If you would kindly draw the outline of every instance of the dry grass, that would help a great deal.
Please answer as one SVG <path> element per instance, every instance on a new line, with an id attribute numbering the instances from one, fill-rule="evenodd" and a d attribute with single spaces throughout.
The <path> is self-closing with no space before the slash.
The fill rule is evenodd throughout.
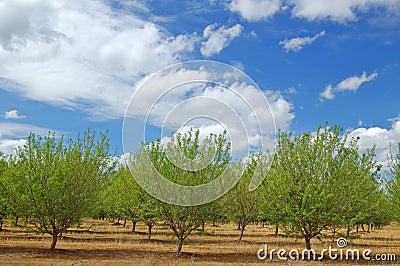
<path id="1" fill-rule="evenodd" d="M 151 241 L 146 240 L 147 227 L 138 222 L 136 234 L 130 233 L 131 223 L 125 227 L 112 225 L 105 221 L 86 219 L 80 228 L 74 228 L 63 236 L 65 237 L 57 243 L 57 250 L 50 252 L 48 248 L 51 241 L 50 237 L 27 232 L 21 232 L 21 228 L 12 228 L 6 224 L 5 231 L 0 233 L 0 266 L 5 265 L 262 265 L 266 264 L 271 265 L 333 265 L 382 265 L 374 261 L 332 261 L 326 258 L 321 261 L 288 261 L 284 262 L 277 260 L 276 253 L 273 261 L 267 259 L 263 261 L 258 259 L 256 255 L 257 251 L 267 243 L 270 248 L 289 250 L 295 248 L 301 251 L 304 247 L 303 240 L 290 237 L 274 237 L 272 228 L 263 228 L 257 225 L 249 225 L 246 230 L 242 241 L 237 241 L 238 232 L 234 224 L 221 225 L 217 227 L 207 225 L 205 230 L 211 234 L 205 235 L 192 234 L 184 244 L 183 253 L 179 258 L 174 254 L 175 242 L 172 236 L 166 236 L 168 231 L 160 225 L 156 226 Z M 399 265 L 400 253 L 400 224 L 393 223 L 389 226 L 367 233 L 361 233 L 361 237 L 350 241 L 348 248 L 363 250 L 368 248 L 372 250 L 374 254 L 396 254 L 398 261 L 382 263 L 386 265 Z M 318 252 L 330 246 L 336 249 L 336 243 L 327 239 L 323 241 L 313 240 L 312 247 Z"/>

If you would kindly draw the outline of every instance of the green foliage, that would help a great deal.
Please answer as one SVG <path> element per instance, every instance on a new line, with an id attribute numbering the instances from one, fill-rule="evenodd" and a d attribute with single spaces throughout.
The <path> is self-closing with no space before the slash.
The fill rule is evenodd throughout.
<path id="1" fill-rule="evenodd" d="M 34 225 L 37 232 L 51 234 L 53 238 L 51 249 L 55 247 L 58 236 L 71 225 L 78 223 L 83 216 L 87 214 L 90 206 L 97 198 L 108 181 L 114 167 L 114 163 L 109 154 L 109 140 L 104 133 L 96 140 L 96 134 L 87 130 L 75 139 L 71 139 L 65 142 L 63 137 L 57 139 L 53 132 L 44 137 L 34 134 L 30 134 L 25 145 L 17 150 L 17 159 L 10 160 L 10 169 L 8 178 L 13 181 L 9 188 L 8 195 L 10 204 L 16 212 L 27 217 L 30 224 Z"/>
<path id="2" fill-rule="evenodd" d="M 394 155 L 391 151 L 388 157 L 389 159 L 389 163 L 391 180 L 389 181 L 388 188 L 390 196 L 390 202 L 394 218 L 395 219 L 400 222 L 400 141 L 397 145 L 397 151 Z"/>
<path id="3" fill-rule="evenodd" d="M 6 217 L 8 213 L 8 205 L 7 198 L 5 193 L 6 187 L 6 178 L 5 178 L 7 170 L 7 165 L 6 158 L 4 157 L 2 153 L 0 153 L 0 232 L 2 229 L 3 221 Z"/>
<path id="4" fill-rule="evenodd" d="M 263 195 L 265 192 L 263 187 L 259 187 L 258 189 L 251 191 L 249 189 L 249 185 L 261 160 L 266 160 L 266 157 L 261 153 L 256 154 L 251 154 L 244 165 L 236 164 L 235 167 L 245 167 L 245 170 L 242 176 L 233 189 L 228 192 L 222 199 L 226 206 L 225 210 L 230 220 L 236 222 L 240 227 L 240 231 L 239 240 L 241 240 L 246 226 L 251 222 L 253 222 L 259 219 L 259 214 L 264 200 Z"/>
<path id="5" fill-rule="evenodd" d="M 327 127 L 323 129 L 319 128 L 315 134 L 307 133 L 293 137 L 291 134 L 280 132 L 274 160 L 266 185 L 267 191 L 267 203 L 272 217 L 276 217 L 275 221 L 283 223 L 288 231 L 302 236 L 306 243 L 306 248 L 310 249 L 310 239 L 321 235 L 322 231 L 330 227 L 345 226 L 349 223 L 354 223 L 365 217 L 371 205 L 375 204 L 368 201 L 368 196 L 377 191 L 377 184 L 372 173 L 377 166 L 374 160 L 374 149 L 370 150 L 360 156 L 357 144 L 358 138 L 347 141 L 346 137 L 341 137 L 341 130 L 337 125 L 332 128 Z"/>
<path id="6" fill-rule="evenodd" d="M 217 136 L 212 134 L 204 140 L 200 142 L 199 135 L 199 131 L 190 130 L 189 132 L 183 135 L 179 134 L 165 147 L 158 141 L 143 145 L 142 150 L 138 152 L 137 156 L 130 166 L 134 175 L 142 175 L 152 179 L 155 170 L 163 176 L 174 183 L 189 186 L 194 186 L 207 183 L 215 179 L 229 166 L 230 160 L 230 144 L 226 141 L 225 134 Z M 212 203 L 196 206 L 179 206 L 157 200 L 159 208 L 159 218 L 167 223 L 177 239 L 177 246 L 176 253 L 180 254 L 183 242 L 192 232 L 204 223 L 210 217 L 216 217 L 211 211 L 219 209 Z M 215 148 L 215 153 L 209 165 L 198 171 L 185 170 L 192 166 L 188 165 L 185 167 L 180 167 L 174 164 L 169 160 L 168 156 L 171 156 L 180 162 L 187 158 L 191 160 L 208 157 L 204 155 Z M 150 168 L 144 162 L 144 156 L 149 156 L 155 169 Z M 183 197 L 189 197 L 192 195 L 180 195 Z M 154 189 L 160 189 L 155 186 Z"/>

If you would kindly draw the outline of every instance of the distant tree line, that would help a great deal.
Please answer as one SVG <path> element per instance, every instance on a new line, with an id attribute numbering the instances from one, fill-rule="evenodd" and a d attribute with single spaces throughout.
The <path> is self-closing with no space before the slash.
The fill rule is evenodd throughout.
<path id="1" fill-rule="evenodd" d="M 279 132 L 274 153 L 267 156 L 268 151 L 253 153 L 245 159 L 237 161 L 232 160 L 230 153 L 231 144 L 227 141 L 226 133 L 218 135 L 210 134 L 206 139 L 200 140 L 198 131 L 192 130 L 184 134 L 177 134 L 168 145 L 163 145 L 160 140 L 142 144 L 141 148 L 127 160 L 125 164 L 119 162 L 111 153 L 107 134 L 98 134 L 88 130 L 69 140 L 51 133 L 45 136 L 30 134 L 25 145 L 17 149 L 15 156 L 0 155 L 0 231 L 5 218 L 15 225 L 33 228 L 37 232 L 52 235 L 51 249 L 55 249 L 57 241 L 67 229 L 80 223 L 82 217 L 87 217 L 131 221 L 133 234 L 137 222 L 143 222 L 148 228 L 147 240 L 151 239 L 153 225 L 160 224 L 167 226 L 176 240 L 176 253 L 180 254 L 185 240 L 194 232 L 206 234 L 204 225 L 232 222 L 238 225 L 238 239 L 242 240 L 247 225 L 251 223 L 267 224 L 276 227 L 276 234 L 292 235 L 304 238 L 306 249 L 311 249 L 311 239 L 325 237 L 329 232 L 333 239 L 339 230 L 349 236 L 354 228 L 361 226 L 383 226 L 393 221 L 400 221 L 400 143 L 393 147 L 388 157 L 388 178 L 382 178 L 381 166 L 376 162 L 374 147 L 361 154 L 358 144 L 359 138 L 349 139 L 339 126 L 330 127 L 325 124 L 312 133 L 308 132 L 295 136 L 288 132 Z M 243 172 L 242 176 L 233 188 L 221 198 L 206 204 L 195 206 L 177 206 L 154 198 L 141 188 L 134 175 L 152 179 L 155 171 L 174 183 L 190 186 L 202 185 L 219 177 L 227 168 Z M 193 160 L 201 156 L 205 144 L 215 148 L 214 156 L 209 165 L 198 171 L 186 170 L 172 163 L 167 154 L 175 154 Z M 259 164 L 265 160 L 272 160 L 270 169 L 266 174 L 264 181 L 256 190 L 250 191 L 249 185 Z M 149 169 L 144 156 L 151 159 L 154 169 Z"/>

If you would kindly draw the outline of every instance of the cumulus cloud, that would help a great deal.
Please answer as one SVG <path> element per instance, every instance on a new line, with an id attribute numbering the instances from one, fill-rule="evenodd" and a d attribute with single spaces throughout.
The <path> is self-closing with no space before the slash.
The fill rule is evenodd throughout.
<path id="1" fill-rule="evenodd" d="M 25 145 L 26 141 L 25 139 L 8 139 L 0 138 L 0 153 L 2 153 L 5 155 L 15 155 L 16 153 L 16 149 L 19 147 L 23 147 L 21 146 Z"/>
<path id="2" fill-rule="evenodd" d="M 342 81 L 337 85 L 334 87 L 330 84 L 326 86 L 324 90 L 320 93 L 320 99 L 321 101 L 326 100 L 333 100 L 335 97 L 335 93 L 337 92 L 348 91 L 356 91 L 360 88 L 363 83 L 371 81 L 375 79 L 378 75 L 379 74 L 375 72 L 369 75 L 367 75 L 365 71 L 360 76 L 354 75 L 356 76 L 351 76 L 347 78 Z"/>
<path id="3" fill-rule="evenodd" d="M 302 37 L 298 37 L 290 39 L 286 39 L 282 41 L 279 42 L 280 46 L 281 44 L 288 53 L 290 51 L 295 52 L 300 51 L 304 46 L 309 45 L 310 45 L 319 38 L 325 35 L 325 31 L 321 31 L 321 32 L 311 37 L 312 36 Z"/>
<path id="4" fill-rule="evenodd" d="M 31 132 L 36 134 L 43 135 L 47 135 L 49 131 L 54 131 L 52 130 L 47 128 L 39 127 L 34 125 L 18 123 L 6 123 L 0 122 L 0 138 L 10 138 L 15 139 L 22 138 L 26 138 Z"/>
<path id="5" fill-rule="evenodd" d="M 26 138 L 31 132 L 36 134 L 43 135 L 47 135 L 49 131 L 53 131 L 51 129 L 45 128 L 40 127 L 28 124 L 16 123 L 0 122 L 0 152 L 7 155 L 10 154 L 15 154 L 15 149 L 20 146 L 23 146 L 26 142 Z"/>
<path id="6" fill-rule="evenodd" d="M 334 22 L 343 23 L 357 19 L 357 15 L 355 11 L 364 12 L 372 8 L 377 7 L 383 7 L 387 9 L 393 9 L 396 5 L 398 9 L 400 5 L 399 0 L 367 0 L 345 1 L 337 1 L 315 0 L 288 0 L 293 6 L 292 12 L 293 16 L 297 17 L 304 18 L 310 21 L 319 20 L 330 20 Z"/>
<path id="7" fill-rule="evenodd" d="M 320 99 L 321 101 L 325 99 L 328 100 L 332 100 L 336 97 L 335 96 L 333 93 L 333 89 L 331 84 L 330 84 L 326 86 L 324 90 L 320 93 Z"/>
<path id="8" fill-rule="evenodd" d="M 145 82 L 136 92 L 126 113 L 126 123 L 124 123 L 128 131 L 133 130 L 136 124 L 132 122 L 132 129 L 130 119 L 146 119 L 146 124 L 162 127 L 165 134 L 159 138 L 170 137 L 169 132 L 173 133 L 180 129 L 189 128 L 200 129 L 203 134 L 220 133 L 222 129 L 226 129 L 235 145 L 234 149 L 241 151 L 247 150 L 249 146 L 257 146 L 262 143 L 264 147 L 272 149 L 271 138 L 277 128 L 284 130 L 288 129 L 294 117 L 292 104 L 285 100 L 283 96 L 278 92 L 267 90 L 262 91 L 253 85 L 237 78 L 237 71 L 230 72 L 220 71 L 216 66 L 212 69 L 204 69 L 202 65 L 197 68 L 188 69 L 184 68 L 175 68 L 165 73 L 157 73 Z M 186 80 L 197 80 L 198 82 L 186 82 Z"/>
<path id="9" fill-rule="evenodd" d="M 345 23 L 348 21 L 354 21 L 360 13 L 364 13 L 373 8 L 384 8 L 386 11 L 398 13 L 400 10 L 400 2 L 397 0 L 359 0 L 349 1 L 343 0 L 337 1 L 315 0 L 239 0 L 232 0 L 228 5 L 229 10 L 232 12 L 237 13 L 244 19 L 250 22 L 253 22 L 267 19 L 279 12 L 284 12 L 290 8 L 293 17 L 303 18 L 310 21 L 321 20 L 327 20 L 339 23 Z"/>
<path id="10" fill-rule="evenodd" d="M 400 140 L 400 116 L 397 118 L 392 120 L 392 127 L 389 129 L 377 127 L 369 127 L 371 128 L 362 127 L 352 130 L 348 132 L 348 138 L 355 138 L 360 137 L 359 141 L 360 151 L 364 152 L 369 149 L 376 145 L 376 160 L 381 164 L 387 169 L 387 156 L 390 151 L 390 145 L 395 146 Z"/>
<path id="11" fill-rule="evenodd" d="M 4 119 L 19 119 L 27 117 L 24 115 L 21 116 L 19 115 L 17 110 L 9 110 L 11 111 L 6 111 L 4 115 Z"/>
<path id="12" fill-rule="evenodd" d="M 236 38 L 239 37 L 244 27 L 239 24 L 234 25 L 230 28 L 223 26 L 218 27 L 218 24 L 211 24 L 206 27 L 203 32 L 203 37 L 207 39 L 206 41 L 202 42 L 202 46 L 200 50 L 201 54 L 206 57 L 210 57 L 211 55 L 220 53 L 222 49 L 228 46 L 231 41 Z"/>
<path id="13" fill-rule="evenodd" d="M 239 13 L 242 18 L 250 22 L 266 19 L 271 17 L 280 10 L 281 4 L 281 0 L 232 0 L 229 5 L 229 8 L 231 12 Z"/>
<path id="14" fill-rule="evenodd" d="M 18 93 L 24 97 L 57 105 L 88 111 L 94 116 L 109 118 L 121 116 L 133 89 L 135 83 L 148 74 L 178 61 L 181 57 L 193 50 L 197 37 L 193 34 L 172 36 L 153 23 L 148 22 L 135 15 L 113 9 L 103 1 L 29 1 L 17 0 L 0 2 L 0 82 L 0 87 Z"/>
<path id="15" fill-rule="evenodd" d="M 336 88 L 338 92 L 339 91 L 345 91 L 347 90 L 354 91 L 358 90 L 363 83 L 371 81 L 375 79 L 378 75 L 378 73 L 371 73 L 373 74 L 367 76 L 366 72 L 363 72 L 361 76 L 352 76 L 347 78 L 339 83 Z"/>

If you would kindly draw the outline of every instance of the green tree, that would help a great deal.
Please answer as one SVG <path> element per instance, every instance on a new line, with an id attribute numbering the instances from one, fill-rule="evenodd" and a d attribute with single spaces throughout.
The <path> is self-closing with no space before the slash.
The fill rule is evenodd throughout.
<path id="1" fill-rule="evenodd" d="M 389 160 L 390 176 L 391 178 L 389 182 L 388 187 L 390 197 L 390 201 L 393 212 L 394 217 L 393 218 L 400 222 L 400 142 L 398 143 L 397 144 L 397 151 L 394 155 L 392 151 L 388 154 Z"/>
<path id="2" fill-rule="evenodd" d="M 138 152 L 136 160 L 130 165 L 133 175 L 137 177 L 142 176 L 151 179 L 153 175 L 157 174 L 156 171 L 169 180 L 177 184 L 189 186 L 194 186 L 207 183 L 218 177 L 229 165 L 230 161 L 230 144 L 226 141 L 225 134 L 217 136 L 212 134 L 207 138 L 201 141 L 199 138 L 199 131 L 190 130 L 187 134 L 177 134 L 168 145 L 163 146 L 160 141 L 151 142 L 143 145 L 142 149 Z M 176 250 L 177 255 L 181 253 L 184 240 L 195 230 L 203 224 L 206 217 L 210 217 L 210 203 L 196 206 L 180 206 L 158 200 L 160 211 L 160 219 L 166 222 L 177 239 Z M 211 162 L 204 168 L 198 171 L 186 170 L 187 168 L 178 166 L 170 161 L 169 156 L 179 160 L 184 157 L 194 161 L 196 158 L 204 159 L 204 153 L 210 148 L 215 148 L 215 152 Z M 149 156 L 151 160 L 152 164 L 155 168 L 150 167 L 146 163 L 145 156 Z M 179 195 L 183 197 L 191 196 L 193 195 Z M 158 187 L 153 188 L 158 190 Z"/>
<path id="3" fill-rule="evenodd" d="M 52 238 L 50 249 L 55 249 L 58 238 L 67 228 L 79 222 L 82 217 L 87 214 L 90 206 L 98 197 L 113 171 L 115 166 L 114 162 L 109 152 L 109 140 L 106 135 L 102 133 L 97 139 L 95 133 L 88 130 L 74 139 L 70 139 L 66 144 L 64 137 L 56 138 L 53 132 L 44 137 L 34 134 L 30 134 L 25 145 L 17 150 L 17 158 L 14 169 L 10 176 L 15 182 L 20 192 L 16 194 L 9 194 L 10 202 L 17 209 L 22 209 L 27 211 L 28 220 L 35 228 L 37 232 L 50 234 Z M 23 200 L 17 197 L 25 195 Z"/>
<path id="4" fill-rule="evenodd" d="M 6 183 L 6 178 L 5 178 L 7 170 L 7 163 L 6 159 L 0 151 L 0 231 L 2 230 L 3 222 L 3 221 L 6 217 L 8 213 L 8 201 L 5 192 L 7 184 Z"/>
<path id="5" fill-rule="evenodd" d="M 263 204 L 263 187 L 260 187 L 253 191 L 249 191 L 249 185 L 261 160 L 266 160 L 262 153 L 251 154 L 247 160 L 244 166 L 237 164 L 236 167 L 246 167 L 241 178 L 237 183 L 234 188 L 227 193 L 222 200 L 225 202 L 225 209 L 231 220 L 237 223 L 240 228 L 240 232 L 238 240 L 241 240 L 246 227 L 249 223 L 258 220 L 260 211 Z"/>
<path id="6" fill-rule="evenodd" d="M 364 211 L 365 204 L 356 205 L 361 201 L 365 201 L 365 197 L 370 193 L 375 191 L 374 178 L 372 173 L 377 166 L 374 160 L 374 150 L 369 150 L 360 156 L 357 143 L 358 139 L 347 140 L 346 136 L 341 136 L 342 131 L 339 126 L 330 127 L 326 126 L 323 130 L 320 126 L 315 134 L 308 132 L 294 137 L 289 133 L 280 132 L 276 148 L 274 161 L 270 170 L 267 192 L 275 197 L 273 204 L 277 212 L 282 212 L 285 216 L 284 221 L 286 229 L 289 233 L 299 234 L 304 238 L 307 249 L 311 249 L 311 239 L 322 235 L 323 231 L 339 223 L 344 223 L 342 218 L 349 219 L 349 215 L 356 216 Z"/>

